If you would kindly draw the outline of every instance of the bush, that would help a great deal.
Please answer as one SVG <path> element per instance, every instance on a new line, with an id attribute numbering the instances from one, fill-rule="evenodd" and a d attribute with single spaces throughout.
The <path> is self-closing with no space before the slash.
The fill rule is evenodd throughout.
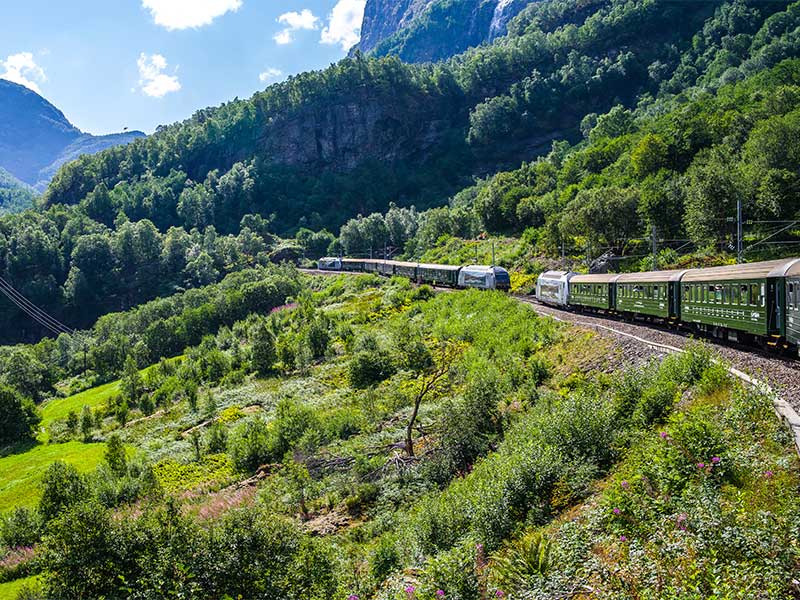
<path id="1" fill-rule="evenodd" d="M 362 389 L 368 388 L 389 378 L 395 371 L 391 358 L 387 352 L 379 350 L 375 352 L 361 351 L 351 360 L 348 371 L 348 379 L 351 386 L 355 388 Z"/>
<path id="2" fill-rule="evenodd" d="M 36 512 L 23 507 L 18 507 L 0 519 L 0 546 L 5 546 L 9 548 L 29 547 L 38 542 L 43 532 L 42 521 L 40 515 Z"/>

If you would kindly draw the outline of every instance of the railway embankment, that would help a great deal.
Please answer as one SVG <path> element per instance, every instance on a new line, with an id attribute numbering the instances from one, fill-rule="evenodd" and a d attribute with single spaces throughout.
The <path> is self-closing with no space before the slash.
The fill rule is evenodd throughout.
<path id="1" fill-rule="evenodd" d="M 800 362 L 781 356 L 771 355 L 750 347 L 745 348 L 729 345 L 715 344 L 714 348 L 720 358 L 728 364 L 731 373 L 749 384 L 769 391 L 773 397 L 773 405 L 777 414 L 792 431 L 797 449 L 800 455 Z M 623 355 L 629 363 L 637 363 L 643 356 L 656 357 L 675 352 L 682 352 L 696 337 L 679 331 L 671 330 L 644 322 L 622 320 L 563 310 L 543 305 L 531 299 L 519 296 L 519 300 L 529 305 L 538 313 L 578 326 L 589 328 L 604 336 L 614 338 L 623 348 Z"/>

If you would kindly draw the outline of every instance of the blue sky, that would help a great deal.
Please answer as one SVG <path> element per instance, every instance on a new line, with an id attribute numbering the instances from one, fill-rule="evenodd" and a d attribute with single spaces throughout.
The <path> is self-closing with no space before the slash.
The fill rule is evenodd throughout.
<path id="1" fill-rule="evenodd" d="M 16 81 L 37 91 L 63 111 L 69 120 L 84 131 L 95 134 L 115 133 L 126 127 L 151 133 L 159 125 L 188 118 L 197 109 L 219 104 L 237 97 L 244 98 L 289 75 L 326 66 L 346 56 L 346 49 L 357 41 L 365 0 L 3 0 L 0 4 L 0 77 Z"/>

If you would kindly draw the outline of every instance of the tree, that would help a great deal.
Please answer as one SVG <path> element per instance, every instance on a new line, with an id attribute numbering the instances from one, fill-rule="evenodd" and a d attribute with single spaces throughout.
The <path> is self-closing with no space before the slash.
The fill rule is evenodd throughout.
<path id="1" fill-rule="evenodd" d="M 422 403 L 448 376 L 451 368 L 456 360 L 460 357 L 464 350 L 462 345 L 451 341 L 445 341 L 438 344 L 433 353 L 435 357 L 429 365 L 420 370 L 416 382 L 416 391 L 414 397 L 412 413 L 406 427 L 405 448 L 409 457 L 415 456 L 413 438 L 413 430 Z"/>
<path id="2" fill-rule="evenodd" d="M 67 430 L 70 435 L 73 436 L 75 435 L 78 429 L 79 422 L 79 418 L 77 412 L 73 410 L 70 410 L 67 417 L 66 422 Z"/>
<path id="3" fill-rule="evenodd" d="M 190 440 L 195 454 L 195 458 L 196 462 L 200 462 L 202 455 L 202 449 L 201 438 L 200 433 L 198 429 L 193 429 L 190 434 Z"/>
<path id="4" fill-rule="evenodd" d="M 130 353 L 125 360 L 124 369 L 120 384 L 120 388 L 123 396 L 130 406 L 137 406 L 144 391 L 144 384 L 136 361 Z"/>
<path id="5" fill-rule="evenodd" d="M 88 488 L 85 481 L 75 467 L 62 461 L 56 461 L 47 468 L 42 479 L 42 496 L 39 502 L 39 510 L 46 522 L 50 521 L 69 508 L 85 499 L 88 495 Z"/>
<path id="6" fill-rule="evenodd" d="M 94 427 L 94 421 L 91 410 L 88 406 L 84 405 L 82 409 L 80 421 L 80 427 L 84 442 L 88 443 L 91 439 L 92 431 Z"/>
<path id="7" fill-rule="evenodd" d="M 253 369 L 260 375 L 266 375 L 272 372 L 277 356 L 276 350 L 275 337 L 266 325 L 262 324 L 254 328 L 251 334 L 251 340 L 252 344 L 251 353 L 251 361 Z"/>
<path id="8" fill-rule="evenodd" d="M 29 399 L 24 397 L 18 392 L 8 386 L 0 384 L 0 446 L 33 440 L 38 426 L 41 421 L 41 417 L 34 403 Z"/>
<path id="9" fill-rule="evenodd" d="M 127 459 L 125 447 L 119 435 L 115 434 L 108 439 L 104 456 L 104 460 L 111 470 L 116 476 L 121 477 L 127 474 Z"/>

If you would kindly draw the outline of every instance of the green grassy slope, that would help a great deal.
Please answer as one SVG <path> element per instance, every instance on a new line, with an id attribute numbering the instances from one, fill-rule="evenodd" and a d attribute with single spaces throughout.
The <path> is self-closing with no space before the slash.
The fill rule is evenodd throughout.
<path id="1" fill-rule="evenodd" d="M 18 506 L 30 507 L 35 505 L 40 495 L 39 483 L 42 475 L 49 464 L 59 460 L 73 465 L 81 472 L 90 472 L 101 462 L 105 448 L 104 444 L 85 444 L 75 441 L 62 444 L 38 445 L 20 454 L 13 454 L 0 458 L 0 513 Z"/>

